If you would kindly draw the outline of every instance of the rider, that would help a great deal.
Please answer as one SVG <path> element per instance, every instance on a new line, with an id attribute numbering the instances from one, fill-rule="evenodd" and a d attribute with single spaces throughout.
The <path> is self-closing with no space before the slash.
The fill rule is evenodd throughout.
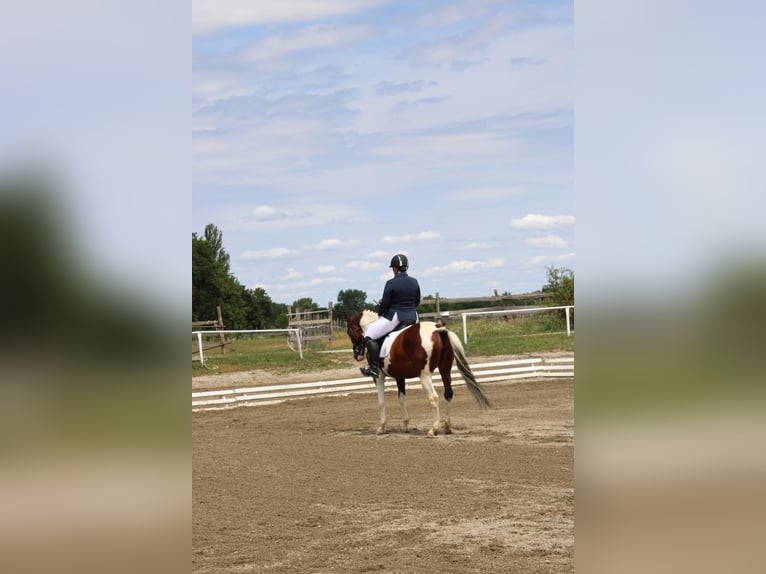
<path id="1" fill-rule="evenodd" d="M 394 330 L 399 323 L 408 320 L 419 322 L 419 318 L 416 308 L 419 304 L 421 299 L 420 287 L 418 281 L 407 274 L 408 260 L 404 254 L 395 254 L 392 259 L 389 267 L 393 270 L 394 276 L 386 282 L 378 310 L 379 318 L 368 326 L 365 339 L 369 366 L 359 369 L 363 375 L 375 378 L 379 376 L 378 364 L 380 349 L 378 340 Z"/>

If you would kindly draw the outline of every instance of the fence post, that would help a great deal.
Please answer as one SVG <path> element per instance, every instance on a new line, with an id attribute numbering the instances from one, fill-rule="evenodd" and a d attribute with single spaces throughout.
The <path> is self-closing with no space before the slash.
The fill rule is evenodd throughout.
<path id="1" fill-rule="evenodd" d="M 224 330 L 224 326 L 222 316 L 222 312 L 219 304 L 217 307 L 217 330 Z M 222 354 L 225 355 L 226 353 L 225 342 L 225 338 L 222 332 L 220 338 Z"/>
<path id="2" fill-rule="evenodd" d="M 328 326 L 329 330 L 328 345 L 328 350 L 332 350 L 333 334 L 333 323 L 332 302 L 328 302 Z"/>
<path id="3" fill-rule="evenodd" d="M 202 336 L 201 332 L 197 332 L 198 348 L 199 349 L 200 363 L 204 366 L 203 346 L 202 345 Z"/>
<path id="4" fill-rule="evenodd" d="M 298 343 L 299 353 L 300 359 L 303 359 L 302 343 L 301 334 L 301 330 L 299 327 L 296 331 L 297 339 Z"/>
<path id="5" fill-rule="evenodd" d="M 567 337 L 569 337 L 571 332 L 570 325 L 570 306 L 566 306 L 565 309 L 566 320 L 567 332 Z"/>
<path id="6" fill-rule="evenodd" d="M 464 335 L 464 344 L 467 344 L 467 324 L 466 315 L 462 314 L 463 329 Z"/>

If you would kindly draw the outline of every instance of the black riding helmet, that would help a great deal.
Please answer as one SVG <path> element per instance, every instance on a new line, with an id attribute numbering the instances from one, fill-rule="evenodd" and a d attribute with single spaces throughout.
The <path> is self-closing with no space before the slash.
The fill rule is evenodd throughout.
<path id="1" fill-rule="evenodd" d="M 389 267 L 394 269 L 394 267 L 398 268 L 402 271 L 406 271 L 408 268 L 408 261 L 407 257 L 403 254 L 395 254 L 392 259 Z"/>

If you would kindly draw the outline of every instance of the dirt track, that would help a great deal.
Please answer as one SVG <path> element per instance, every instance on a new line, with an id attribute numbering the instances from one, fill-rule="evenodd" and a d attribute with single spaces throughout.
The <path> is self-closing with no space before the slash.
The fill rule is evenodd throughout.
<path id="1" fill-rule="evenodd" d="M 193 573 L 258 572 L 299 573 L 564 573 L 573 572 L 574 526 L 574 474 L 573 379 L 556 379 L 517 383 L 493 383 L 484 386 L 494 408 L 482 414 L 464 387 L 457 387 L 452 409 L 453 435 L 426 438 L 431 415 L 418 384 L 408 392 L 411 421 L 417 428 L 408 434 L 399 432 L 399 409 L 394 392 L 387 395 L 389 434 L 376 436 L 377 404 L 374 394 L 314 398 L 273 405 L 193 413 Z"/>

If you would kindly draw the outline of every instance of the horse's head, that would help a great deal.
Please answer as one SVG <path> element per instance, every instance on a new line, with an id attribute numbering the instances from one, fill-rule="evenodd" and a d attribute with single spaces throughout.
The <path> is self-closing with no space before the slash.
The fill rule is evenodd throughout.
<path id="1" fill-rule="evenodd" d="M 346 316 L 347 329 L 347 333 L 352 343 L 354 358 L 358 361 L 364 360 L 366 347 L 364 341 L 364 334 L 360 322 L 363 313 L 358 313 L 351 316 Z"/>

